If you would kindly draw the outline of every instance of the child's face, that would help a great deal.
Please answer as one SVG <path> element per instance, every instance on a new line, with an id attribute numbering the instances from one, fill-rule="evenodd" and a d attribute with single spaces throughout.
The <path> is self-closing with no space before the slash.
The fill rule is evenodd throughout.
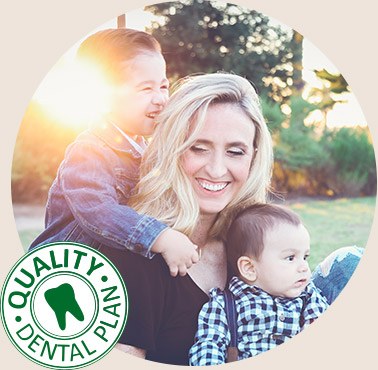
<path id="1" fill-rule="evenodd" d="M 139 135 L 148 136 L 152 134 L 154 130 L 156 122 L 156 117 L 164 107 L 168 99 L 169 91 L 169 83 L 166 77 L 166 65 L 164 59 L 160 53 L 149 53 L 138 55 L 130 61 L 125 62 L 124 74 L 125 78 L 124 83 L 118 85 L 113 89 L 112 102 L 112 110 L 110 113 L 110 117 L 118 127 L 131 136 Z"/>
<path id="2" fill-rule="evenodd" d="M 265 240 L 264 249 L 260 258 L 255 264 L 257 278 L 253 283 L 270 294 L 276 296 L 291 298 L 297 297 L 303 291 L 310 281 L 311 273 L 307 260 L 310 250 L 310 238 L 306 228 L 302 225 L 297 226 L 281 222 L 272 229 L 267 230 Z"/>

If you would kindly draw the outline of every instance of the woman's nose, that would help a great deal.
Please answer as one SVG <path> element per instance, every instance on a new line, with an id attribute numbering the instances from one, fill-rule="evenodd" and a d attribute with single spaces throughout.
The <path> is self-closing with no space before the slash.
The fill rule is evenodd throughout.
<path id="1" fill-rule="evenodd" d="M 226 162 L 226 157 L 225 159 L 223 154 L 214 153 L 213 155 L 208 158 L 208 162 L 206 166 L 206 169 L 211 179 L 219 179 L 226 175 L 228 170 Z"/>

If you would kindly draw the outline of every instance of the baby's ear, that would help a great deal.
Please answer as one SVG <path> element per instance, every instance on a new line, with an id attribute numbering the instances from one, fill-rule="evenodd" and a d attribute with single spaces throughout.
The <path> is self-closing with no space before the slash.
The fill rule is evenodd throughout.
<path id="1" fill-rule="evenodd" d="M 237 262 L 238 269 L 240 274 L 243 279 L 252 284 L 256 281 L 257 277 L 257 273 L 254 259 L 251 258 L 247 256 L 240 256 Z"/>

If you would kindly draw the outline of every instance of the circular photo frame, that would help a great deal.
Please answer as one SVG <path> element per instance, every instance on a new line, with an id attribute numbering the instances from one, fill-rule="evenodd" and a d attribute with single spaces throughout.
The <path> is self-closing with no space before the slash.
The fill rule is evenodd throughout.
<path id="1" fill-rule="evenodd" d="M 37 89 L 24 115 L 16 141 L 12 169 L 12 197 L 15 220 L 23 249 L 27 252 L 44 243 L 69 241 L 87 244 L 105 254 L 117 267 L 125 281 L 130 298 L 130 316 L 118 348 L 153 361 L 168 364 L 217 364 L 227 362 L 228 347 L 237 347 L 237 360 L 253 357 L 277 346 L 301 331 L 332 304 L 352 275 L 363 254 L 372 226 L 376 197 L 376 166 L 372 138 L 364 116 L 350 86 L 338 69 L 303 35 L 263 13 L 234 4 L 205 1 L 183 1 L 156 4 L 120 15 L 86 35 L 59 60 Z M 267 245 L 274 246 L 279 239 L 282 259 L 292 265 L 301 259 L 303 274 L 293 280 L 301 292 L 292 295 L 275 290 L 261 280 L 261 265 Z M 229 252 L 240 241 L 229 234 L 241 214 L 250 212 L 266 222 L 249 236 L 247 232 L 243 244 L 254 244 L 260 237 L 262 253 L 240 249 L 237 257 Z M 239 295 L 236 305 L 237 346 L 231 346 L 231 334 L 223 289 L 228 285 L 234 296 L 237 291 L 253 287 L 249 293 L 265 297 L 257 307 L 245 305 L 248 295 Z M 267 305 L 276 309 L 261 313 L 273 316 L 263 326 L 258 316 L 242 316 L 242 312 L 260 311 Z M 153 36 L 134 45 L 123 32 L 129 29 Z M 122 46 L 131 53 L 116 53 L 116 38 L 128 38 Z M 174 243 L 183 245 L 180 258 L 168 250 Z M 209 327 L 216 337 L 209 337 L 197 325 Z M 204 347 L 191 347 L 205 337 Z M 305 320 L 303 313 L 306 309 L 312 313 Z M 90 58 L 98 58 L 99 64 L 92 64 Z"/>

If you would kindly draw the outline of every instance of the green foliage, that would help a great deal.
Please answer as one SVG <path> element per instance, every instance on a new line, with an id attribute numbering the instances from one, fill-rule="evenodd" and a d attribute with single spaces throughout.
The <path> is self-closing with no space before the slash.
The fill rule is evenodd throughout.
<path id="1" fill-rule="evenodd" d="M 327 166 L 328 173 L 332 172 L 336 175 L 330 178 L 334 180 L 331 185 L 335 194 L 340 194 L 352 196 L 359 196 L 368 186 L 373 190 L 376 186 L 376 167 L 374 151 L 369 135 L 369 130 L 360 128 L 358 129 L 353 128 L 343 127 L 329 135 L 327 147 L 331 159 Z"/>
<path id="2" fill-rule="evenodd" d="M 279 104 L 272 102 L 272 100 L 265 96 L 260 97 L 261 107 L 270 132 L 273 135 L 281 130 L 282 123 L 283 123 L 286 117 L 282 111 Z"/>
<path id="3" fill-rule="evenodd" d="M 260 13 L 234 5 L 212 1 L 193 0 L 189 1 L 164 3 L 146 7 L 147 10 L 164 18 L 163 24 L 154 23 L 152 33 L 162 45 L 168 68 L 168 73 L 174 80 L 193 73 L 208 73 L 222 70 L 242 75 L 255 83 L 260 92 L 279 101 L 290 95 L 289 81 L 292 75 L 291 60 L 293 56 L 290 46 L 291 32 L 271 23 L 269 18 Z"/>
<path id="4" fill-rule="evenodd" d="M 317 107 L 309 103 L 300 96 L 292 96 L 290 99 L 291 114 L 290 114 L 288 127 L 282 129 L 280 133 L 279 139 L 275 148 L 275 160 L 279 162 L 284 169 L 291 170 L 308 169 L 318 164 L 321 159 L 323 154 L 316 138 L 312 127 L 305 126 L 303 122 L 306 116 Z"/>
<path id="5" fill-rule="evenodd" d="M 315 73 L 322 83 L 322 88 L 314 87 L 312 88 L 309 94 L 309 99 L 314 99 L 318 101 L 318 108 L 326 112 L 332 109 L 336 103 L 341 103 L 344 101 L 339 98 L 344 93 L 349 92 L 349 86 L 347 82 L 341 74 L 333 74 L 324 69 L 320 70 L 315 70 Z"/>
<path id="6" fill-rule="evenodd" d="M 350 91 L 349 90 L 349 86 L 347 82 L 342 75 L 338 73 L 334 74 L 330 73 L 325 69 L 321 69 L 323 70 L 315 70 L 315 73 L 317 77 L 324 81 L 328 81 L 329 89 L 332 93 L 339 94 Z"/>

